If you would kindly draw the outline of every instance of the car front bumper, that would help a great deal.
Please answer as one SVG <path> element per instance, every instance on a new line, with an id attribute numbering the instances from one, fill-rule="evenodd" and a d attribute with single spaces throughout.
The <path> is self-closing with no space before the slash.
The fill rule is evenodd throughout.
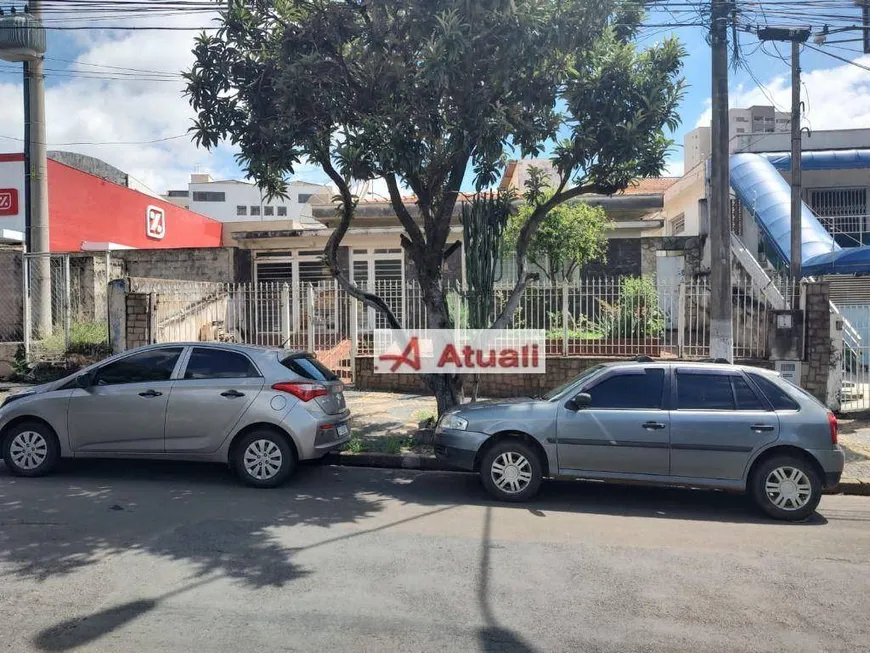
<path id="1" fill-rule="evenodd" d="M 477 432 L 446 429 L 435 434 L 434 441 L 435 457 L 456 468 L 473 472 L 477 454 L 483 444 L 489 439 L 489 435 Z"/>

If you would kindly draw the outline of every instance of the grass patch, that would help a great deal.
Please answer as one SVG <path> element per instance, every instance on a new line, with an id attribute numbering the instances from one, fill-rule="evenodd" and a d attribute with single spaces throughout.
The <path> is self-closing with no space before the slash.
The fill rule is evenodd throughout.
<path id="1" fill-rule="evenodd" d="M 416 411 L 412 415 L 412 419 L 416 420 L 417 422 L 421 422 L 429 420 L 434 421 L 435 419 L 435 412 L 429 409 L 421 409 Z"/>
<path id="2" fill-rule="evenodd" d="M 366 452 L 377 453 L 399 454 L 410 450 L 414 443 L 411 437 L 389 436 L 365 438 L 354 433 L 351 438 L 345 446 L 343 450 L 353 453 L 362 453 Z"/>
<path id="3" fill-rule="evenodd" d="M 361 438 L 354 432 L 351 437 L 351 438 L 345 446 L 343 450 L 353 453 L 360 453 L 366 451 L 365 446 L 365 441 Z"/>
<path id="4" fill-rule="evenodd" d="M 48 351 L 85 354 L 92 354 L 108 347 L 108 340 L 107 325 L 103 322 L 72 322 L 70 326 L 70 344 L 67 349 L 65 337 L 62 327 L 58 327 L 57 331 L 47 338 L 42 339 L 39 343 L 39 347 Z"/>

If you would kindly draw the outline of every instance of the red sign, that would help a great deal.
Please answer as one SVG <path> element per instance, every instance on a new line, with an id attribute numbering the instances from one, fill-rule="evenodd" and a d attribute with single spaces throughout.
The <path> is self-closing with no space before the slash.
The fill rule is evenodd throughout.
<path id="1" fill-rule="evenodd" d="M 18 194 L 18 190 L 6 188 L 7 189 L 0 189 L 0 216 L 4 216 L 17 215 L 19 211 Z"/>

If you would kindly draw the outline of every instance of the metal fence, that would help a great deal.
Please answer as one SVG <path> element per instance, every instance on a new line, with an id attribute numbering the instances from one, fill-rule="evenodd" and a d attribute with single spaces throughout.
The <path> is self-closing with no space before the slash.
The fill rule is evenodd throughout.
<path id="1" fill-rule="evenodd" d="M 841 358 L 842 370 L 842 383 L 839 397 L 842 411 L 861 411 L 870 410 L 870 304 L 849 304 L 839 303 L 836 307 L 843 320 L 843 354 Z"/>
<path id="2" fill-rule="evenodd" d="M 23 315 L 22 326 L 22 337 L 29 361 L 50 360 L 69 353 L 86 355 L 104 352 L 108 341 L 108 325 L 106 289 L 111 270 L 109 257 L 73 256 L 66 254 L 25 254 L 22 272 Z"/>
<path id="3" fill-rule="evenodd" d="M 334 281 L 299 284 L 295 289 L 287 283 L 207 283 L 156 281 L 156 342 L 216 340 L 288 347 L 316 352 L 323 362 L 350 377 L 353 357 L 373 354 L 373 329 L 389 326 L 383 314 L 353 298 Z M 622 357 L 638 355 L 695 359 L 709 357 L 710 325 L 710 288 L 705 278 L 666 285 L 647 278 L 594 278 L 558 285 L 534 282 L 526 290 L 508 328 L 541 329 L 546 332 L 547 354 L 562 356 Z M 733 285 L 735 358 L 767 358 L 769 328 L 772 308 L 764 292 L 746 278 L 735 278 Z M 431 326 L 419 284 L 384 280 L 366 288 L 383 298 L 405 328 L 426 328 Z M 478 299 L 456 286 L 447 290 L 447 303 L 452 323 L 467 328 L 469 305 Z M 500 285 L 493 293 L 494 313 L 501 312 L 512 288 Z"/>

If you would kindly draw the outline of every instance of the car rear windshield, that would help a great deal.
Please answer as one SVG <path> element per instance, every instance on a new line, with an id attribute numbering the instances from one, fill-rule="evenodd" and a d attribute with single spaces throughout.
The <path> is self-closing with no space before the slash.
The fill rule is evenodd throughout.
<path id="1" fill-rule="evenodd" d="M 766 396 L 775 410 L 799 410 L 799 405 L 789 395 L 786 390 L 782 388 L 774 381 L 760 374 L 750 372 L 748 375 L 762 391 Z"/>
<path id="2" fill-rule="evenodd" d="M 325 366 L 315 359 L 307 356 L 292 356 L 282 360 L 281 364 L 295 373 L 305 378 L 317 381 L 333 381 L 337 380 L 337 376 Z"/>

